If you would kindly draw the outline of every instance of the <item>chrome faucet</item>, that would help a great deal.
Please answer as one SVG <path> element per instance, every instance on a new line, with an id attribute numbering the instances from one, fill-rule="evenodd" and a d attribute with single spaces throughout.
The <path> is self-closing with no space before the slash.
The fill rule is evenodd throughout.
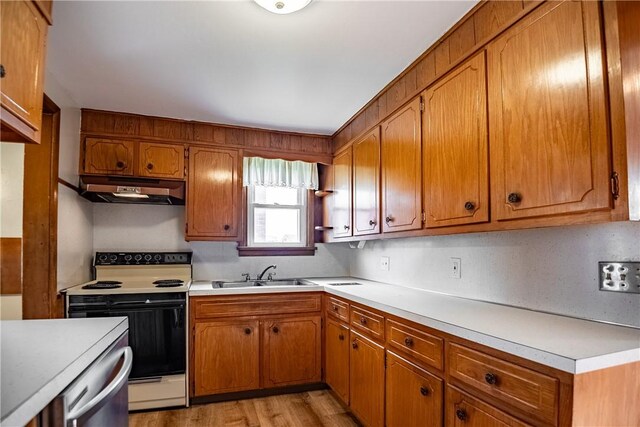
<path id="1" fill-rule="evenodd" d="M 275 265 L 271 265 L 266 268 L 257 276 L 256 280 L 262 280 L 263 277 L 266 272 L 271 269 L 275 269 L 278 267 Z"/>

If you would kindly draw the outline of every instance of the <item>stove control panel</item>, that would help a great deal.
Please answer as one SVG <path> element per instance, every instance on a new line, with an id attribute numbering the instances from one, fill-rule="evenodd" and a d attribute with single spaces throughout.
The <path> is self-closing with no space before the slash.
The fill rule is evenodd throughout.
<path id="1" fill-rule="evenodd" d="M 190 265 L 192 258 L 192 252 L 96 252 L 94 259 L 94 266 L 115 265 Z"/>

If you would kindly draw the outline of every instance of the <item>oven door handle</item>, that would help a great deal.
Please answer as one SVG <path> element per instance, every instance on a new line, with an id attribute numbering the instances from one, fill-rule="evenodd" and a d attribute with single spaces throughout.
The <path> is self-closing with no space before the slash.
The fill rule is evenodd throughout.
<path id="1" fill-rule="evenodd" d="M 114 302 L 110 304 L 111 307 L 126 308 L 130 306 L 133 307 L 146 307 L 169 306 L 184 306 L 186 302 L 185 300 L 160 300 L 152 301 L 149 300 L 145 301 L 134 301 L 118 302 Z"/>
<path id="2" fill-rule="evenodd" d="M 127 379 L 132 367 L 133 355 L 131 347 L 126 347 L 122 349 L 122 353 L 119 357 L 124 356 L 124 361 L 120 370 L 111 382 L 98 394 L 83 406 L 68 413 L 65 420 L 67 427 L 76 427 L 83 424 L 83 420 L 94 414 L 104 406 L 121 388 L 127 384 Z"/>

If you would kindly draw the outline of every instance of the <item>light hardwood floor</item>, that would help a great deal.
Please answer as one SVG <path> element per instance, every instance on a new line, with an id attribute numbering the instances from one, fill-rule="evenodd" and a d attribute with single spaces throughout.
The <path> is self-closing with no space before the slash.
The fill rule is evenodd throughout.
<path id="1" fill-rule="evenodd" d="M 259 398 L 191 406 L 190 408 L 159 411 L 134 413 L 129 416 L 129 427 L 137 427 L 183 426 L 232 427 L 356 427 L 361 426 L 358 422 L 341 403 L 336 400 L 327 390 L 321 390 L 294 394 L 290 394 Z"/>

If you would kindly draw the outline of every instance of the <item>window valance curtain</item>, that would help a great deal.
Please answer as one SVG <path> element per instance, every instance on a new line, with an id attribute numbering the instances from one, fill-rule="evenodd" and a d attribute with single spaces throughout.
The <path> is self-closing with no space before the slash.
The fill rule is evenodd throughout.
<path id="1" fill-rule="evenodd" d="M 243 160 L 243 185 L 286 187 L 289 188 L 302 188 L 316 190 L 318 189 L 318 172 L 317 163 L 311 163 L 300 161 L 290 161 L 279 159 L 266 159 L 259 157 L 245 157 Z"/>

